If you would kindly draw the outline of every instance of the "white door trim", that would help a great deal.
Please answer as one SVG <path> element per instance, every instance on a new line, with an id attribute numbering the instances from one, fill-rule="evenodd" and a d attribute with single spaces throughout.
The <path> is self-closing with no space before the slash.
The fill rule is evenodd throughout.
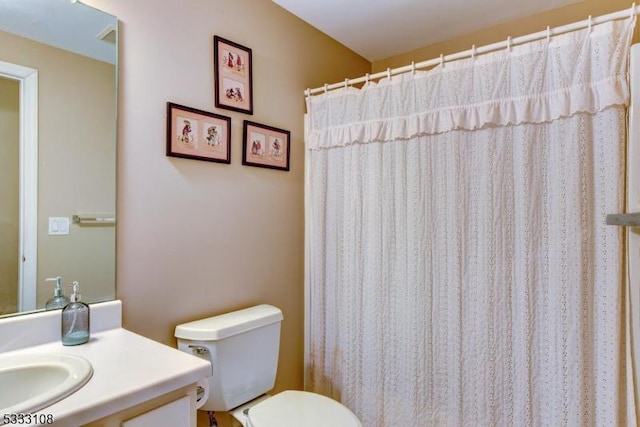
<path id="1" fill-rule="evenodd" d="M 37 258 L 37 206 L 38 172 L 38 72 L 34 69 L 0 61 L 0 76 L 19 81 L 20 87 L 20 133 L 20 203 L 19 250 L 18 311 L 24 311 L 36 310 Z"/>

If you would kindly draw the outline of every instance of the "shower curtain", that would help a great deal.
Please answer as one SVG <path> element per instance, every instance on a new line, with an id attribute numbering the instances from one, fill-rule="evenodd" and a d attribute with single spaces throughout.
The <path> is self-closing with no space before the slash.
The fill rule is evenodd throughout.
<path id="1" fill-rule="evenodd" d="M 339 399 L 358 415 L 364 427 L 421 426 L 614 426 L 637 425 L 626 329 L 622 229 L 604 225 L 605 213 L 623 212 L 628 52 L 635 19 L 630 18 L 443 65 L 429 71 L 409 73 L 356 88 L 346 88 L 307 98 L 306 135 L 306 184 L 307 388 Z"/>

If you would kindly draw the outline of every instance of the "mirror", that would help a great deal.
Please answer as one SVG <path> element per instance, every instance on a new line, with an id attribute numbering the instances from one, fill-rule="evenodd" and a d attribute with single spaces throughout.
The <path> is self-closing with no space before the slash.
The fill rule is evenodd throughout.
<path id="1" fill-rule="evenodd" d="M 72 282 L 79 281 L 83 301 L 90 303 L 115 299 L 116 180 L 117 46 L 117 18 L 81 3 L 68 0 L 0 0 L 0 316 L 42 309 L 54 293 L 54 282 L 45 279 L 61 276 L 65 295 L 69 296 Z"/>

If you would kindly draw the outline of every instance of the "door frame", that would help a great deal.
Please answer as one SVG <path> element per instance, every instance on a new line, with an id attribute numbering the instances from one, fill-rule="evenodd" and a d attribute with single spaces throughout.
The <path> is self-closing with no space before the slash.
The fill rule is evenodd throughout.
<path id="1" fill-rule="evenodd" d="M 34 69 L 6 62 L 0 61 L 0 76 L 19 82 L 20 105 L 19 110 L 19 136 L 20 140 L 19 161 L 19 181 L 20 185 L 19 196 L 19 256 L 17 261 L 19 265 L 18 292 L 18 312 L 36 310 L 37 270 L 37 231 L 38 149 L 38 72 Z"/>

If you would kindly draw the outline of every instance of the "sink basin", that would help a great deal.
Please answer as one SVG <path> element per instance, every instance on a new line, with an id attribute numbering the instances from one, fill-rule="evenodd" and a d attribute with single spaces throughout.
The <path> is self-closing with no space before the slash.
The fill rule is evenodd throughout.
<path id="1" fill-rule="evenodd" d="M 22 413 L 32 413 L 50 405 L 66 397 L 81 388 L 91 377 L 93 370 L 89 361 L 79 356 L 69 354 L 53 353 L 23 353 L 19 354 L 0 355 L 0 418 L 3 414 Z"/>

